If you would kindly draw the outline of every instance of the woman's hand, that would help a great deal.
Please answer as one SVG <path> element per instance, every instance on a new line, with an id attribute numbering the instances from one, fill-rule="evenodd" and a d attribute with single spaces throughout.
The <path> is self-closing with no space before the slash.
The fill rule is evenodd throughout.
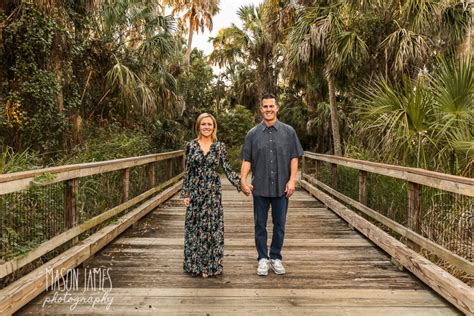
<path id="1" fill-rule="evenodd" d="M 188 207 L 190 203 L 190 198 L 188 197 L 186 198 L 184 198 L 183 201 L 185 206 Z"/>
<path id="2" fill-rule="evenodd" d="M 246 181 L 241 181 L 241 190 L 244 194 L 248 196 L 252 193 L 253 189 L 253 185 L 251 184 L 247 184 Z"/>

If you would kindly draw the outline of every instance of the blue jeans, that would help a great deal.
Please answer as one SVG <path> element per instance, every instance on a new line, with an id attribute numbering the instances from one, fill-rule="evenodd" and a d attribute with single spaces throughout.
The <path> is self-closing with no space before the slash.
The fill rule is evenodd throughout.
<path id="1" fill-rule="evenodd" d="M 258 254 L 258 260 L 264 258 L 268 259 L 267 234 L 266 223 L 267 225 L 268 211 L 271 204 L 272 210 L 272 214 L 273 230 L 272 241 L 270 249 L 270 259 L 282 259 L 281 252 L 284 240 L 286 216 L 288 205 L 288 199 L 285 195 L 281 197 L 265 197 L 253 195 L 255 234 L 255 241 Z"/>

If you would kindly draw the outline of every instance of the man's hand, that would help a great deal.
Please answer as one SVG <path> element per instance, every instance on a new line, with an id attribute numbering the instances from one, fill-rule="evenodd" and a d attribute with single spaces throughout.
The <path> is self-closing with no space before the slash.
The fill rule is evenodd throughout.
<path id="1" fill-rule="evenodd" d="M 286 197 L 289 198 L 292 196 L 295 190 L 295 185 L 296 187 L 295 181 L 290 180 L 286 185 L 285 189 Z"/>
<path id="2" fill-rule="evenodd" d="M 190 203 L 190 199 L 191 198 L 187 197 L 183 199 L 184 204 L 187 208 L 188 207 Z"/>
<path id="3" fill-rule="evenodd" d="M 248 196 L 250 195 L 253 190 L 253 185 L 245 183 L 247 182 L 245 181 L 241 181 L 241 188 L 242 192 Z"/>

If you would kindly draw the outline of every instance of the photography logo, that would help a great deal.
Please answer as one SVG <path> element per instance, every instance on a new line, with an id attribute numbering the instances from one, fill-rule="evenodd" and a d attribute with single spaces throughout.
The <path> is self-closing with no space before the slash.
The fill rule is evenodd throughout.
<path id="1" fill-rule="evenodd" d="M 75 310 L 80 304 L 94 308 L 104 307 L 108 311 L 113 303 L 113 297 L 109 296 L 112 289 L 112 281 L 110 275 L 111 268 L 95 268 L 73 269 L 66 269 L 56 270 L 48 268 L 46 271 L 46 284 L 53 284 L 45 290 L 51 293 L 44 298 L 42 306 L 44 307 L 48 305 L 57 304 L 64 304 L 69 305 L 70 311 Z"/>

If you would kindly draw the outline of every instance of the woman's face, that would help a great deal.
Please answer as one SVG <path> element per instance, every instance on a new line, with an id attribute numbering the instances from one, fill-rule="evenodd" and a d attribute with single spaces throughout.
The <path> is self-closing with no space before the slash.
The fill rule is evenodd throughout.
<path id="1" fill-rule="evenodd" d="M 201 136 L 206 137 L 210 137 L 212 134 L 214 130 L 214 126 L 213 121 L 210 117 L 205 117 L 207 118 L 202 119 L 200 123 L 199 130 Z"/>

